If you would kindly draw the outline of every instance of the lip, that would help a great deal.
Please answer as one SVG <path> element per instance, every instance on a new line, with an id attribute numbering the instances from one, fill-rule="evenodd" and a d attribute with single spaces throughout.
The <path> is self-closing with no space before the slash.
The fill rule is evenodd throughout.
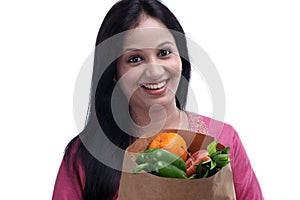
<path id="1" fill-rule="evenodd" d="M 147 93 L 148 94 L 158 96 L 164 94 L 167 89 L 167 84 L 168 80 L 161 80 L 163 81 L 158 81 L 154 83 L 147 83 L 139 84 L 141 89 Z M 159 88 L 154 89 L 154 88 L 160 86 L 158 85 L 163 84 L 163 86 Z"/>
<path id="2" fill-rule="evenodd" d="M 167 81 L 165 80 L 163 81 L 162 81 L 154 83 L 150 83 L 142 84 L 142 88 L 143 87 L 150 89 L 159 89 L 163 87 L 165 84 L 166 86 Z"/>

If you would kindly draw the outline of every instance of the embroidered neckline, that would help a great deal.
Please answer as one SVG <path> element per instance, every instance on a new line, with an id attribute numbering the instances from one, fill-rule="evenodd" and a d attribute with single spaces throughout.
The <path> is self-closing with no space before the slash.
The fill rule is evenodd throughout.
<path id="1" fill-rule="evenodd" d="M 193 132 L 198 132 L 207 135 L 208 133 L 208 129 L 206 124 L 203 120 L 203 117 L 200 115 L 192 112 L 184 111 L 187 115 L 189 124 L 189 130 Z"/>

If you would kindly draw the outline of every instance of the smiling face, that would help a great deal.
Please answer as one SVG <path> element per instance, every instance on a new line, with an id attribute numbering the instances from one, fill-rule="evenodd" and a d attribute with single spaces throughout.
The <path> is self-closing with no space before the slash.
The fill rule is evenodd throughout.
<path id="1" fill-rule="evenodd" d="M 165 25 L 154 18 L 142 14 L 139 25 L 128 31 L 125 36 L 123 46 L 123 55 L 118 59 L 117 69 L 119 82 L 122 90 L 129 100 L 130 108 L 134 108 L 149 109 L 152 105 L 157 104 L 161 105 L 165 107 L 169 105 L 176 106 L 175 99 L 175 95 L 181 75 L 182 65 L 174 37 L 172 35 Z"/>

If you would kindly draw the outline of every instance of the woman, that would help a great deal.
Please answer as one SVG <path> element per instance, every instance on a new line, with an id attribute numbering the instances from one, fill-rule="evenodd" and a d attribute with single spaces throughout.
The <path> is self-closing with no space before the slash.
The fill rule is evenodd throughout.
<path id="1" fill-rule="evenodd" d="M 107 14 L 102 24 L 97 37 L 95 55 L 88 120 L 84 130 L 68 144 L 65 155 L 58 173 L 53 195 L 53 199 L 117 199 L 124 151 L 137 137 L 142 137 L 151 130 L 153 132 L 168 128 L 186 129 L 209 134 L 207 130 L 214 127 L 209 127 L 211 119 L 194 113 L 184 111 L 191 68 L 188 59 L 187 48 L 183 30 L 176 18 L 161 2 L 154 0 L 123 0 L 115 4 Z M 242 144 L 236 132 L 231 126 L 224 124 L 223 128 L 220 133 L 219 141 L 226 146 L 231 146 L 231 163 L 237 199 L 263 199 L 259 184 L 252 169 Z"/>

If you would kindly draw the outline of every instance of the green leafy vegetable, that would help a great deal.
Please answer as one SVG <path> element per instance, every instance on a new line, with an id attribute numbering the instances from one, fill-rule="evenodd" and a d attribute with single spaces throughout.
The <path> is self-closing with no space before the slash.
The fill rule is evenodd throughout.
<path id="1" fill-rule="evenodd" d="M 205 162 L 201 162 L 198 166 L 197 164 L 196 175 L 196 176 L 192 178 L 204 178 L 212 176 L 215 174 L 228 164 L 230 163 L 230 156 L 228 153 L 230 149 L 230 147 L 227 147 L 223 149 L 217 149 L 217 145 L 218 143 L 217 141 L 213 141 L 207 146 L 207 150 L 211 159 Z"/>

